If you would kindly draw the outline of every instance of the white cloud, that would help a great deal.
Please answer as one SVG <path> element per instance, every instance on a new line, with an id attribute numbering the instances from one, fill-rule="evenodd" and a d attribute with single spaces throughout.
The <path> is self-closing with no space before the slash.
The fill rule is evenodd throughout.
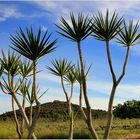
<path id="1" fill-rule="evenodd" d="M 121 84 L 121 82 L 116 91 L 116 97 L 119 97 L 119 99 L 127 99 L 125 100 L 130 99 L 135 99 L 140 98 L 140 85 L 138 84 Z M 91 81 L 86 85 L 88 85 L 88 89 L 92 90 L 94 95 L 94 92 L 98 92 L 102 94 L 102 93 L 109 96 L 111 91 L 112 83 L 113 82 L 97 81 Z"/>
<path id="2" fill-rule="evenodd" d="M 37 76 L 39 80 L 41 80 L 45 81 L 43 80 L 52 82 L 56 83 L 60 83 L 60 78 L 56 76 L 54 76 L 48 73 L 42 72 L 40 72 L 40 74 L 39 72 Z"/>
<path id="3" fill-rule="evenodd" d="M 35 1 L 35 4 L 39 5 L 42 9 L 49 11 L 50 11 L 55 18 L 58 19 L 61 17 L 59 16 L 63 16 L 67 19 L 69 17 L 69 13 L 72 12 L 79 13 L 77 12 L 82 12 L 86 14 L 90 14 L 91 15 L 98 11 L 98 10 L 103 12 L 104 14 L 106 10 L 106 9 L 110 9 L 108 10 L 112 13 L 115 9 L 116 10 L 121 13 L 122 13 L 122 15 L 130 16 L 131 18 L 135 16 L 135 17 L 139 17 L 139 16 L 138 12 L 135 11 L 136 9 L 140 4 L 140 2 L 138 1 L 127 1 L 123 0 L 120 5 L 120 1 Z"/>
<path id="4" fill-rule="evenodd" d="M 15 7 L 6 6 L 2 5 L 1 7 L 0 5 L 0 21 L 4 21 L 8 19 L 9 18 L 14 17 L 15 18 L 19 18 L 23 16 L 17 8 Z"/>
<path id="5" fill-rule="evenodd" d="M 116 92 L 116 97 L 118 97 L 124 99 L 124 98 L 127 99 L 140 98 L 140 87 L 139 83 L 132 84 L 128 84 L 120 83 L 120 84 L 117 89 Z M 90 80 L 87 82 L 87 86 L 88 90 L 91 90 L 91 93 L 92 91 L 94 95 L 94 92 L 98 92 L 102 95 L 104 95 L 109 96 L 110 94 L 111 89 L 112 85 L 112 82 L 99 80 L 95 80 L 95 81 Z M 45 72 L 42 72 L 38 74 L 38 78 L 41 80 L 46 81 L 45 84 L 48 81 L 52 82 L 54 85 L 55 87 L 55 84 L 60 84 L 60 78 L 56 76 L 50 75 L 52 74 L 47 74 L 47 76 Z M 79 85 L 75 86 L 78 87 L 78 86 Z"/>
<path id="6" fill-rule="evenodd" d="M 6 21 L 7 19 L 12 18 L 17 18 L 15 19 L 23 18 L 23 19 L 27 18 L 31 19 L 32 18 L 36 18 L 44 16 L 46 16 L 46 14 L 48 14 L 46 10 L 46 12 L 40 11 L 38 15 L 38 12 L 35 11 L 30 13 L 26 14 L 22 12 L 21 11 L 19 7 L 18 8 L 18 3 L 14 5 L 0 5 L 0 22 Z"/>

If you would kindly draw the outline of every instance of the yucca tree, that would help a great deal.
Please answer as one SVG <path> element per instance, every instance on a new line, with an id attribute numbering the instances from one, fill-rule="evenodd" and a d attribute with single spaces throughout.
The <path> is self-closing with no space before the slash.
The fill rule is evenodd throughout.
<path id="1" fill-rule="evenodd" d="M 106 49 L 107 55 L 110 71 L 112 76 L 113 84 L 111 91 L 108 107 L 108 119 L 107 124 L 105 130 L 104 139 L 108 139 L 112 123 L 113 117 L 113 112 L 112 110 L 115 93 L 117 87 L 125 74 L 125 71 L 128 60 L 129 55 L 130 51 L 130 47 L 133 46 L 139 42 L 136 41 L 140 38 L 139 37 L 138 29 L 139 27 L 137 23 L 133 28 L 133 22 L 130 22 L 128 27 L 126 24 L 122 17 L 118 19 L 118 15 L 115 11 L 111 17 L 109 17 L 109 13 L 108 10 L 107 10 L 105 18 L 103 17 L 102 13 L 99 12 L 98 15 L 97 15 L 93 17 L 92 26 L 91 25 L 93 33 L 92 35 L 97 39 L 106 42 Z M 127 48 L 126 54 L 122 70 L 122 72 L 118 78 L 116 78 L 116 74 L 115 74 L 110 53 L 110 50 L 109 41 L 113 39 L 118 33 L 119 37 L 120 38 L 116 38 L 118 43 L 120 43 Z M 123 21 L 124 22 L 124 26 L 122 29 L 121 25 Z"/>
<path id="2" fill-rule="evenodd" d="M 52 67 L 48 66 L 47 68 L 51 74 L 55 75 L 59 77 L 60 77 L 62 88 L 65 95 L 67 104 L 68 112 L 70 118 L 70 122 L 69 137 L 67 138 L 72 139 L 73 137 L 73 116 L 72 116 L 73 114 L 71 106 L 71 100 L 73 93 L 73 85 L 75 82 L 76 81 L 72 73 L 72 69 L 73 67 L 71 63 L 72 62 L 70 62 L 66 59 L 56 59 L 51 62 L 52 63 Z M 71 84 L 71 91 L 70 98 L 68 92 L 66 90 L 64 80 L 65 80 Z"/>
<path id="3" fill-rule="evenodd" d="M 4 73 L 7 75 L 8 79 L 8 83 L 7 86 L 8 84 L 10 90 L 10 87 L 12 91 L 14 87 L 14 77 L 18 74 L 19 70 L 19 61 L 20 57 L 13 53 L 11 54 L 9 50 L 8 52 L 8 56 L 7 58 L 3 50 L 2 51 L 2 55 L 3 59 L 1 59 L 1 63 L 4 69 Z M 13 96 L 10 91 L 11 96 L 12 95 L 12 109 L 14 114 L 14 118 L 16 125 L 16 129 L 19 139 L 21 139 L 21 134 L 19 124 L 15 110 L 14 105 L 14 100 Z"/>
<path id="4" fill-rule="evenodd" d="M 2 51 L 2 56 L 3 58 L 1 59 L 1 63 L 4 69 L 4 73 L 6 74 L 7 80 L 4 79 L 4 77 L 2 77 L 3 82 L 1 82 L 1 87 L 2 91 L 6 94 L 10 94 L 12 97 L 12 109 L 14 114 L 14 118 L 16 123 L 16 127 L 17 133 L 20 139 L 21 137 L 21 135 L 19 123 L 17 117 L 14 106 L 14 101 L 15 101 L 19 108 L 25 120 L 27 125 L 26 125 L 29 130 L 28 121 L 28 119 L 16 95 L 18 90 L 20 87 L 25 77 L 22 78 L 22 80 L 20 79 L 15 82 L 15 75 L 16 77 L 19 73 L 19 68 L 20 70 L 19 64 L 20 60 L 20 56 L 19 56 L 13 52 L 14 53 L 10 53 L 10 51 L 8 51 L 8 55 L 7 58 L 3 50 Z M 24 70 L 24 75 L 28 75 L 27 74 Z M 34 137 L 36 136 L 34 135 L 33 135 Z"/>
<path id="5" fill-rule="evenodd" d="M 69 110 L 70 124 L 69 139 L 73 139 L 73 134 L 74 120 L 74 113 L 72 107 L 72 102 L 71 101 L 73 96 L 74 84 L 76 83 L 76 79 L 73 73 L 74 73 L 74 71 L 72 67 L 65 76 L 64 79 L 69 85 L 70 83 L 71 91 L 70 89 L 69 103 L 68 101 L 69 106 Z"/>
<path id="6" fill-rule="evenodd" d="M 87 121 L 88 119 L 87 124 L 93 138 L 98 138 L 98 137 L 93 126 L 92 122 L 92 118 L 91 109 L 89 101 L 87 94 L 87 86 L 85 78 L 84 65 L 84 61 L 81 48 L 81 41 L 85 40 L 91 33 L 90 24 L 90 20 L 88 16 L 84 17 L 85 16 L 81 13 L 78 14 L 78 16 L 77 21 L 73 13 L 71 13 L 70 16 L 72 26 L 62 17 L 61 16 L 61 21 L 60 25 L 55 25 L 61 30 L 57 32 L 64 37 L 69 39 L 69 40 L 77 43 L 77 47 L 80 61 L 81 72 L 83 81 L 83 92 L 86 105 L 87 111 Z"/>
<path id="7" fill-rule="evenodd" d="M 32 123 L 33 109 L 32 110 L 33 106 L 34 102 L 35 104 L 34 92 L 34 88 L 30 80 L 29 81 L 25 81 L 22 85 L 20 89 L 20 92 L 23 97 L 24 95 L 25 100 L 27 100 L 30 105 L 29 118 L 29 124 L 31 127 Z M 40 90 L 37 86 L 37 94 L 39 95 L 38 99 L 40 99 L 47 91 L 47 90 L 40 95 L 39 96 Z"/>
<path id="8" fill-rule="evenodd" d="M 29 78 L 28 77 L 32 75 L 33 71 L 33 66 L 31 62 L 29 62 L 31 61 L 26 59 L 24 60 L 19 62 L 19 74 L 24 78 L 25 76 L 26 80 L 25 78 L 24 83 L 21 83 L 21 87 L 19 89 L 22 95 L 22 106 L 24 111 L 25 111 L 26 97 L 26 92 L 24 86 L 25 81 Z M 23 134 L 23 129 L 25 122 L 23 117 L 22 116 L 22 121 L 20 127 L 21 137 Z"/>
<path id="9" fill-rule="evenodd" d="M 76 79 L 76 80 L 79 84 L 80 93 L 79 98 L 79 104 L 80 110 L 82 114 L 85 121 L 86 123 L 87 121 L 87 115 L 83 109 L 82 103 L 83 93 L 83 89 L 82 91 L 83 86 L 82 77 L 80 67 L 78 63 L 76 66 L 74 66 L 73 74 Z M 87 81 L 87 77 L 91 68 L 91 64 L 90 66 L 85 73 L 85 77 Z M 84 66 L 84 71 L 85 69 L 85 64 Z"/>
<path id="10" fill-rule="evenodd" d="M 12 46 L 10 47 L 12 48 L 19 53 L 32 61 L 33 65 L 33 80 L 34 90 L 34 94 L 36 105 L 36 112 L 33 118 L 33 122 L 30 128 L 30 131 L 28 135 L 28 138 L 31 138 L 31 136 L 33 133 L 36 126 L 37 121 L 39 117 L 40 109 L 40 102 L 38 101 L 37 90 L 37 81 L 36 77 L 37 69 L 37 63 L 38 59 L 39 59 L 47 54 L 48 54 L 54 51 L 56 47 L 55 46 L 57 40 L 50 41 L 51 34 L 50 33 L 49 35 L 47 30 L 41 39 L 41 29 L 40 27 L 36 36 L 34 33 L 32 27 L 28 28 L 26 28 L 26 35 L 20 27 L 19 32 L 17 32 L 15 36 L 11 35 L 10 39 L 11 39 Z"/>

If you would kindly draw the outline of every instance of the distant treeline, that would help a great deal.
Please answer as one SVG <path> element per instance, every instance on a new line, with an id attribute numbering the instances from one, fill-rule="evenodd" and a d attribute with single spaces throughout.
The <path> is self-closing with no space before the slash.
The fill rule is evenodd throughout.
<path id="1" fill-rule="evenodd" d="M 114 107 L 114 111 L 112 112 L 114 112 L 114 116 L 120 118 L 124 119 L 127 118 L 131 118 L 129 119 L 134 118 L 140 118 L 140 100 L 129 100 L 131 101 L 127 101 L 122 104 L 118 104 L 118 105 Z"/>
<path id="2" fill-rule="evenodd" d="M 53 101 L 55 102 L 50 102 L 42 104 L 41 107 L 40 118 L 44 118 L 48 120 L 49 121 L 55 121 L 64 120 L 64 121 L 68 119 L 67 111 L 67 107 L 66 102 L 58 101 Z M 122 104 L 118 104 L 117 106 L 114 106 L 114 111 L 113 109 L 114 117 L 115 117 L 123 119 L 128 118 L 140 118 L 140 101 L 134 100 L 130 100 L 132 101 L 127 101 Z M 98 109 L 99 110 L 92 110 L 92 114 L 94 119 L 101 119 L 106 118 L 106 112 L 107 111 Z M 75 116 L 77 119 L 81 119 L 82 117 L 82 116 L 79 110 L 79 106 L 75 104 L 72 104 L 72 106 Z M 13 119 L 13 112 L 11 111 L 9 112 L 7 112 L 1 115 L 0 114 L 0 119 L 4 119 L 5 120 L 10 118 Z M 21 118 L 21 114 L 19 110 L 16 110 L 18 117 Z M 27 115 L 29 115 L 29 107 L 27 107 L 26 110 Z M 35 107 L 33 107 L 33 112 L 35 111 Z"/>
<path id="3" fill-rule="evenodd" d="M 44 118 L 48 120 L 49 121 L 55 121 L 64 120 L 64 121 L 68 119 L 69 116 L 66 114 L 68 114 L 67 111 L 67 106 L 66 102 L 58 101 L 53 101 L 55 102 L 50 102 L 42 104 L 41 107 L 40 118 Z M 96 119 L 101 119 L 106 117 L 106 111 L 98 109 L 99 110 L 92 110 L 93 118 Z M 72 109 L 73 107 L 74 114 L 77 119 L 81 119 L 82 117 L 82 115 L 79 109 L 79 106 L 75 104 L 72 104 Z M 5 119 L 5 120 L 10 118 L 13 119 L 13 112 L 11 111 L 9 112 L 7 112 L 1 115 L 0 114 L 0 119 Z M 19 119 L 21 118 L 21 114 L 19 110 L 16 110 L 17 115 L 19 118 Z M 29 107 L 27 107 L 26 110 L 27 116 L 29 116 Z M 33 107 L 33 112 L 35 111 L 35 107 Z M 85 111 L 85 108 L 84 109 Z"/>

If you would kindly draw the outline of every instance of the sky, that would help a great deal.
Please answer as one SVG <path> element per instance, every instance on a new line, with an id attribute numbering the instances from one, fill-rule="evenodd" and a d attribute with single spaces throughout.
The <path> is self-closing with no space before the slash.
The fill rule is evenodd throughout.
<path id="1" fill-rule="evenodd" d="M 58 100 L 65 101 L 65 97 L 61 87 L 60 81 L 59 77 L 53 76 L 47 71 L 46 67 L 51 65 L 50 61 L 55 58 L 66 58 L 76 64 L 79 59 L 76 44 L 61 36 L 57 33 L 58 29 L 55 25 L 60 23 L 61 16 L 65 18 L 70 25 L 70 12 L 72 12 L 76 15 L 80 12 L 91 17 L 99 11 L 105 13 L 106 9 L 109 9 L 110 13 L 113 13 L 115 9 L 119 13 L 119 17 L 124 16 L 125 20 L 128 21 L 133 19 L 135 24 L 140 18 L 140 1 L 131 0 L 123 1 L 124 0 L 118 1 L 109 1 L 105 0 L 101 1 L 68 1 L 55 1 L 12 1 L 11 2 L 5 1 L 0 1 L 0 48 L 7 52 L 9 48 L 10 42 L 9 35 L 15 35 L 16 31 L 18 31 L 20 26 L 25 32 L 26 27 L 32 26 L 35 33 L 41 26 L 43 33 L 47 30 L 51 33 L 52 32 L 51 40 L 58 38 L 57 48 L 54 52 L 50 54 L 39 60 L 38 65 L 38 70 L 42 70 L 37 76 L 38 83 L 40 87 L 42 92 L 48 89 L 46 95 L 40 99 L 41 104 L 42 103 Z M 111 91 L 112 81 L 107 60 L 106 52 L 105 47 L 105 43 L 97 40 L 90 36 L 82 42 L 81 46 L 83 53 L 83 55 L 88 67 L 92 63 L 92 67 L 88 79 L 87 84 L 88 92 L 88 96 L 90 100 L 91 107 L 94 109 L 100 109 L 107 110 L 110 92 Z M 117 89 L 114 102 L 114 105 L 125 102 L 125 101 L 134 99 L 139 100 L 140 98 L 140 44 L 131 48 L 129 60 L 127 67 L 125 76 Z M 124 57 L 126 52 L 126 48 L 121 47 L 121 45 L 116 43 L 113 39 L 110 43 L 111 55 L 113 63 L 113 66 L 118 77 L 121 72 L 122 66 L 124 61 Z M 0 113 L 3 113 L 7 111 L 11 110 L 11 99 L 10 95 L 5 95 L 0 90 Z M 76 84 L 74 91 L 74 96 L 72 100 L 73 103 L 78 104 L 79 90 L 78 84 Z M 70 86 L 66 85 L 67 90 L 69 93 L 69 87 Z M 1 52 L 0 57 L 1 59 Z"/>

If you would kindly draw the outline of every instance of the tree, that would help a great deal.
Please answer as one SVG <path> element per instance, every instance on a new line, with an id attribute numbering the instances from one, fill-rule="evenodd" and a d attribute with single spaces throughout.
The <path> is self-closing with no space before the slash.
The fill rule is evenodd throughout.
<path id="1" fill-rule="evenodd" d="M 72 106 L 71 101 L 73 96 L 74 84 L 76 83 L 76 79 L 73 73 L 74 72 L 72 67 L 67 74 L 66 74 L 64 78 L 66 82 L 70 84 L 71 88 L 71 90 L 69 99 L 68 103 L 69 101 L 69 110 L 70 124 L 69 138 L 72 139 L 73 139 L 73 134 L 74 120 L 74 113 L 72 109 Z"/>
<path id="2" fill-rule="evenodd" d="M 82 83 L 82 77 L 80 67 L 78 63 L 77 66 L 74 66 L 74 70 L 73 75 L 74 75 L 76 79 L 79 84 L 80 93 L 79 98 L 79 104 L 80 110 L 82 114 L 85 121 L 86 123 L 87 121 L 87 116 L 84 110 L 83 109 L 82 102 L 83 92 L 82 87 L 83 89 L 83 83 L 82 85 L 83 81 Z M 91 67 L 91 64 L 90 66 L 86 72 L 85 77 L 86 79 L 88 75 Z M 85 70 L 85 66 L 84 64 L 84 68 Z"/>
<path id="3" fill-rule="evenodd" d="M 21 74 L 25 75 L 21 78 L 23 79 L 19 78 L 19 79 L 15 81 L 17 74 L 18 76 L 21 71 L 20 70 L 21 67 L 19 65 L 20 60 L 20 56 L 16 55 L 13 51 L 12 55 L 9 50 L 7 58 L 4 52 L 5 51 L 2 51 L 2 56 L 3 58 L 1 60 L 1 64 L 3 67 L 3 71 L 4 73 L 2 74 L 6 74 L 7 79 L 6 81 L 2 75 L 2 80 L 0 84 L 2 91 L 6 94 L 8 94 L 12 96 L 12 108 L 14 115 L 14 119 L 16 124 L 16 128 L 19 138 L 23 137 L 22 136 L 20 129 L 19 121 L 18 121 L 14 106 L 14 101 L 16 102 L 21 112 L 23 117 L 24 117 L 26 125 L 29 131 L 29 129 L 28 119 L 25 112 L 24 111 L 24 110 L 17 97 L 17 93 L 23 82 L 26 77 L 29 73 L 28 72 L 30 71 L 23 71 L 23 73 Z M 35 138 L 35 136 L 33 133 L 33 137 Z M 23 64 L 22 67 L 24 67 Z"/>
<path id="4" fill-rule="evenodd" d="M 36 104 L 36 112 L 33 118 L 33 122 L 31 126 L 30 125 L 30 130 L 28 136 L 28 138 L 31 138 L 31 136 L 33 133 L 36 126 L 37 121 L 39 117 L 40 109 L 40 102 L 38 101 L 37 90 L 37 81 L 36 77 L 37 69 L 37 63 L 38 59 L 39 59 L 47 54 L 48 54 L 54 51 L 56 47 L 54 47 L 57 41 L 58 40 L 51 41 L 51 42 L 49 41 L 51 34 L 48 35 L 48 31 L 47 30 L 41 39 L 41 29 L 40 27 L 36 36 L 34 33 L 32 27 L 31 28 L 27 28 L 26 31 L 27 34 L 26 35 L 20 27 L 19 33 L 18 31 L 15 36 L 11 35 L 10 39 L 11 39 L 12 46 L 9 46 L 13 49 L 30 60 L 32 61 L 33 65 L 33 78 L 34 96 Z"/>
<path id="5" fill-rule="evenodd" d="M 24 87 L 24 83 L 26 83 L 27 79 L 27 77 L 31 76 L 33 71 L 31 70 L 33 70 L 33 66 L 30 62 L 30 61 L 26 59 L 27 60 L 20 61 L 19 65 L 20 69 L 19 72 L 22 77 L 26 77 L 26 78 L 22 84 L 21 85 L 20 89 L 19 89 L 22 96 L 22 106 L 24 111 L 25 111 L 26 97 L 26 91 Z M 22 118 L 22 122 L 20 126 L 21 135 L 23 135 L 23 130 L 24 124 L 25 122 L 23 116 Z M 30 120 L 29 121 L 30 123 Z"/>
<path id="6" fill-rule="evenodd" d="M 130 118 L 128 119 L 136 118 L 140 118 L 140 101 L 138 100 L 130 100 L 123 103 L 124 104 L 119 104 L 115 106 L 114 105 L 113 112 L 114 116 L 122 119 Z"/>
<path id="7" fill-rule="evenodd" d="M 71 106 L 71 101 L 73 94 L 73 86 L 76 81 L 76 80 L 73 74 L 73 67 L 69 61 L 65 59 L 60 59 L 58 60 L 56 59 L 52 61 L 52 63 L 53 67 L 49 67 L 49 65 L 47 68 L 50 72 L 51 73 L 55 75 L 60 77 L 61 81 L 62 88 L 65 95 L 67 104 L 68 112 L 70 120 L 70 122 L 69 137 L 67 138 L 72 139 L 73 139 L 73 112 Z M 68 93 L 69 92 L 67 92 L 65 87 L 64 80 L 70 83 L 71 87 L 71 93 L 69 97 Z"/>
<path id="8" fill-rule="evenodd" d="M 98 15 L 94 16 L 91 25 L 91 27 L 93 34 L 92 34 L 96 39 L 107 42 L 106 43 L 106 49 L 107 55 L 110 71 L 112 76 L 113 84 L 111 91 L 108 107 L 108 117 L 107 124 L 105 130 L 104 139 L 108 139 L 110 131 L 113 118 L 113 110 L 112 112 L 114 98 L 116 90 L 120 82 L 124 76 L 125 74 L 126 66 L 127 64 L 130 51 L 130 47 L 135 45 L 139 42 L 136 41 L 139 39 L 138 28 L 139 28 L 138 24 L 135 25 L 133 29 L 133 22 L 129 22 L 129 26 L 126 26 L 125 20 L 124 22 L 124 26 L 125 27 L 121 28 L 121 25 L 123 21 L 123 17 L 119 18 L 118 19 L 118 15 L 115 11 L 112 16 L 113 17 L 109 17 L 109 13 L 108 10 L 107 10 L 105 18 L 104 19 L 102 13 L 98 12 Z M 119 37 L 120 38 L 116 38 L 118 43 L 122 44 L 123 46 L 127 48 L 126 54 L 123 66 L 122 71 L 117 80 L 112 63 L 111 55 L 110 54 L 110 50 L 109 41 L 113 39 L 118 33 Z"/>
<path id="9" fill-rule="evenodd" d="M 85 17 L 84 16 L 82 13 L 78 14 L 78 19 L 76 20 L 72 12 L 70 15 L 72 26 L 62 17 L 61 16 L 61 21 L 60 25 L 55 25 L 61 30 L 57 32 L 64 37 L 67 38 L 72 41 L 77 43 L 78 55 L 79 55 L 81 71 L 82 76 L 83 88 L 82 86 L 85 101 L 87 110 L 87 120 L 86 122 L 90 132 L 93 138 L 98 138 L 98 137 L 93 126 L 92 122 L 92 118 L 91 109 L 87 93 L 87 86 L 85 78 L 84 65 L 84 61 L 81 48 L 81 41 L 85 40 L 91 33 L 90 25 L 90 21 L 88 17 L 89 16 Z"/>
<path id="10" fill-rule="evenodd" d="M 30 105 L 29 118 L 28 116 L 29 122 L 30 127 L 32 124 L 33 109 L 33 104 L 35 103 L 34 92 L 34 88 L 31 81 L 29 80 L 30 81 L 25 81 L 22 85 L 20 89 L 20 93 L 24 96 L 25 100 L 27 100 Z M 47 91 L 47 90 L 40 95 L 39 96 L 40 90 L 38 86 L 37 89 L 37 94 L 39 95 L 38 99 L 40 99 Z"/>

